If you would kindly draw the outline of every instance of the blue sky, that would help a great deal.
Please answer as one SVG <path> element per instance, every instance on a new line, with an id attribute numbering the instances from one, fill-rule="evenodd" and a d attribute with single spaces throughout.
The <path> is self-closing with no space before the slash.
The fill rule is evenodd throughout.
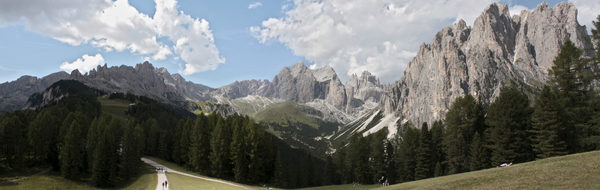
<path id="1" fill-rule="evenodd" d="M 187 29 L 195 23 L 201 23 L 204 18 L 209 24 L 209 31 L 214 37 L 211 42 L 210 37 L 196 37 L 204 46 L 184 46 L 191 51 L 192 58 L 203 54 L 211 57 L 201 64 L 213 65 L 205 68 L 199 63 L 195 69 L 186 68 L 186 64 L 199 60 L 185 57 L 185 52 L 177 50 L 176 42 L 191 33 L 173 32 L 165 34 L 164 29 L 158 29 L 156 41 L 160 45 L 147 48 L 150 53 L 134 48 L 119 49 L 119 45 L 98 45 L 102 40 L 86 38 L 54 30 L 57 24 L 72 23 L 69 19 L 54 21 L 40 18 L 37 12 L 45 7 L 33 7 L 27 4 L 29 0 L 25 0 L 23 4 L 12 8 L 27 7 L 29 11 L 6 13 L 0 7 L 0 82 L 16 80 L 20 75 L 44 76 L 51 73 L 61 71 L 61 66 L 64 62 L 72 63 L 86 55 L 101 55 L 104 62 L 110 66 L 125 65 L 134 65 L 148 59 L 157 67 L 165 67 L 172 73 L 185 73 L 184 77 L 188 80 L 213 87 L 218 87 L 238 80 L 255 79 L 272 79 L 284 66 L 288 66 L 300 61 L 315 67 L 330 65 L 334 67 L 343 80 L 350 73 L 362 70 L 373 70 L 378 75 L 378 68 L 387 81 L 398 80 L 402 74 L 386 73 L 387 67 L 396 67 L 400 69 L 409 61 L 422 42 L 429 43 L 435 32 L 455 21 L 457 17 L 464 17 L 469 22 L 484 9 L 477 6 L 477 11 L 466 13 L 459 9 L 452 14 L 425 19 L 423 23 L 412 21 L 396 24 L 420 24 L 423 30 L 400 31 L 400 34 L 422 33 L 420 37 L 389 40 L 385 39 L 386 34 L 381 34 L 382 38 L 344 38 L 334 33 L 330 35 L 325 27 L 307 28 L 302 26 L 312 25 L 311 19 L 326 18 L 335 23 L 340 16 L 335 14 L 326 15 L 326 11 L 306 12 L 312 10 L 310 2 L 279 0 L 250 1 L 240 0 L 231 1 L 185 0 L 177 1 L 176 9 L 179 13 L 171 18 L 183 18 L 187 16 L 197 20 L 182 25 L 181 29 Z M 156 4 L 154 0 L 131 0 L 127 2 L 143 16 L 154 17 Z M 525 1 L 502 1 L 510 7 L 521 5 L 533 10 L 541 1 L 527 0 Z M 339 29 L 349 28 L 354 33 L 374 33 L 366 29 L 353 28 L 352 24 L 341 25 L 333 24 Z M 172 52 L 162 59 L 151 59 L 163 46 Z M 387 11 L 401 5 L 386 3 Z M 107 35 L 107 39 L 120 39 L 118 34 Z M 340 23 L 347 23 L 352 17 L 340 18 Z M 336 51 L 341 47 L 353 47 L 347 51 Z M 262 5 L 251 8 L 248 6 L 257 2 Z M 551 7 L 559 1 L 549 1 Z M 467 4 L 469 0 L 459 0 L 458 7 L 462 1 Z M 45 17 L 52 18 L 52 13 L 48 12 Z M 68 41 L 70 39 L 80 40 L 79 43 Z M 387 31 L 384 26 L 376 31 Z M 126 39 L 127 43 L 139 45 Z M 335 7 L 335 0 L 329 3 Z M 72 8 L 81 9 L 77 4 Z M 329 21 L 326 19 L 313 24 Z M 404 30 L 391 28 L 391 31 Z M 71 36 L 66 40 L 63 35 Z M 314 15 L 307 18 L 302 15 Z"/>

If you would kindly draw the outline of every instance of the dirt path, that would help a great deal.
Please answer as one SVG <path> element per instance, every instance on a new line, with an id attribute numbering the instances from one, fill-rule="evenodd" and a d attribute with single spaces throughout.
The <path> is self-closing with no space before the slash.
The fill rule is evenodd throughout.
<path id="1" fill-rule="evenodd" d="M 47 169 L 46 169 L 37 173 L 33 174 L 33 175 L 21 177 L 16 179 L 9 180 L 5 183 L 16 183 L 23 180 L 28 179 L 28 178 L 40 175 L 42 175 L 49 172 L 53 168 L 49 168 Z M 0 182 L 1 185 L 3 183 L 1 182 Z"/>
<path id="2" fill-rule="evenodd" d="M 151 160 L 146 158 L 142 158 L 141 160 L 147 164 L 151 165 L 156 168 L 157 174 L 158 175 L 157 182 L 156 190 L 168 190 L 169 188 L 168 184 L 165 188 L 164 183 L 165 183 L 169 184 L 165 173 L 166 169 L 167 168 Z M 161 168 L 161 170 L 158 169 Z"/>
<path id="3" fill-rule="evenodd" d="M 146 158 L 142 158 L 142 161 L 155 167 L 160 167 L 164 169 L 167 172 L 173 173 L 186 176 L 213 182 L 221 183 L 245 189 L 251 189 L 251 188 L 235 183 L 223 180 L 193 175 L 186 173 L 174 170 L 171 169 L 163 165 Z M 160 176 L 159 174 L 159 183 L 157 186 L 157 190 L 158 190 L 158 187 L 161 187 Z M 166 177 L 165 175 L 165 179 L 166 181 Z"/>

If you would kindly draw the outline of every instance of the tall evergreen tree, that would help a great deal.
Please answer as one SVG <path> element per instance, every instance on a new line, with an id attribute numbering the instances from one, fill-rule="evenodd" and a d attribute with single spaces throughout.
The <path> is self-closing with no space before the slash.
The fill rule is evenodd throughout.
<path id="1" fill-rule="evenodd" d="M 565 127 L 559 116 L 561 109 L 557 103 L 559 98 L 555 92 L 549 86 L 545 86 L 537 99 L 534 112 L 532 116 L 532 131 L 533 133 L 532 142 L 535 153 L 538 158 L 546 158 L 548 157 L 564 155 L 568 153 L 567 149 L 567 145 L 565 141 L 566 137 L 564 135 L 566 134 Z"/>
<path id="2" fill-rule="evenodd" d="M 4 115 L 0 121 L 0 134 L 2 135 L 0 141 L 1 145 L 0 150 L 0 164 L 5 164 L 8 168 L 17 169 L 21 169 L 24 165 L 24 156 L 27 141 L 26 140 L 26 126 L 16 113 L 8 113 Z"/>
<path id="3" fill-rule="evenodd" d="M 381 130 L 377 132 L 368 136 L 367 139 L 370 145 L 370 149 L 369 164 L 372 175 L 371 180 L 377 180 L 381 178 L 381 176 L 387 177 L 386 172 L 386 165 L 385 144 L 385 140 L 387 136 L 387 130 Z"/>
<path id="4" fill-rule="evenodd" d="M 571 41 L 567 41 L 563 45 L 559 53 L 555 59 L 554 64 L 549 71 L 551 87 L 552 86 L 557 89 L 558 94 L 560 98 L 557 103 L 564 109 L 560 113 L 560 118 L 565 126 L 566 134 L 566 141 L 568 149 L 572 152 L 577 152 L 581 150 L 580 142 L 578 138 L 582 129 L 587 127 L 587 122 L 591 117 L 588 105 L 586 105 L 586 100 L 589 93 L 582 80 L 581 70 L 585 67 L 580 66 L 585 62 L 581 59 L 582 51 L 576 47 Z"/>
<path id="5" fill-rule="evenodd" d="M 229 135 L 230 131 L 228 130 L 229 126 L 227 126 L 221 118 L 219 118 L 216 125 L 212 131 L 210 143 L 211 151 L 209 156 L 212 175 L 219 178 L 223 178 L 226 177 L 230 169 L 229 167 L 230 161 L 229 150 L 230 142 Z"/>
<path id="6" fill-rule="evenodd" d="M 33 150 L 33 161 L 44 161 L 51 164 L 55 170 L 59 170 L 58 153 L 59 155 L 58 145 L 60 140 L 58 137 L 59 128 L 63 119 L 65 119 L 60 115 L 64 115 L 67 110 L 59 107 L 49 107 L 39 112 L 33 121 L 29 124 L 29 128 L 27 132 L 27 139 Z"/>
<path id="7" fill-rule="evenodd" d="M 444 141 L 447 159 L 448 161 L 448 169 L 447 173 L 450 174 L 459 173 L 469 171 L 470 155 L 470 146 L 473 136 L 478 129 L 483 127 L 481 121 L 483 117 L 483 113 L 482 106 L 476 102 L 474 98 L 470 95 L 465 95 L 467 96 L 457 98 L 452 105 L 446 115 L 446 128 Z"/>
<path id="8" fill-rule="evenodd" d="M 206 117 L 201 114 L 196 118 L 195 124 L 192 130 L 191 135 L 191 144 L 189 148 L 189 162 L 193 170 L 201 172 L 207 174 L 209 173 L 209 165 L 210 163 L 208 159 L 208 155 L 210 154 L 210 131 L 211 127 L 210 127 Z"/>
<path id="9" fill-rule="evenodd" d="M 234 168 L 233 167 L 235 181 L 243 183 L 247 181 L 248 169 L 247 167 L 249 163 L 247 152 L 248 148 L 245 139 L 246 129 L 253 127 L 253 122 L 248 118 L 244 116 L 243 122 L 238 125 L 234 125 L 232 137 L 232 142 L 230 145 L 230 153 Z"/>
<path id="10" fill-rule="evenodd" d="M 431 165 L 431 158 L 432 154 L 431 147 L 431 135 L 429 131 L 427 123 L 423 123 L 423 124 L 420 130 L 421 132 L 419 139 L 419 144 L 417 150 L 416 161 L 415 176 L 415 180 L 423 179 L 431 177 L 431 170 L 432 172 Z"/>
<path id="11" fill-rule="evenodd" d="M 85 156 L 85 143 L 83 127 L 78 120 L 73 120 L 70 126 L 65 135 L 63 145 L 60 152 L 61 173 L 65 178 L 74 179 L 78 178 L 83 171 L 85 171 L 84 167 L 86 163 Z"/>
<path id="12" fill-rule="evenodd" d="M 489 155 L 489 151 L 486 146 L 485 138 L 478 132 L 476 132 L 475 136 L 471 144 L 470 149 L 470 161 L 471 159 L 470 166 L 470 170 L 473 171 L 483 169 L 490 167 Z"/>
<path id="13" fill-rule="evenodd" d="M 276 156 L 275 163 L 275 167 L 274 176 L 272 182 L 275 185 L 281 187 L 288 187 L 288 183 L 287 174 L 288 174 L 287 167 L 284 167 L 282 161 L 281 154 L 278 152 Z"/>
<path id="14" fill-rule="evenodd" d="M 416 157 L 419 139 L 419 131 L 409 122 L 401 127 L 405 130 L 403 130 L 402 134 L 399 138 L 398 146 L 396 150 L 396 160 L 398 180 L 399 182 L 411 181 L 415 179 L 415 175 Z"/>
<path id="15" fill-rule="evenodd" d="M 143 147 L 142 130 L 141 126 L 134 123 L 130 121 L 126 126 L 123 134 L 121 146 L 122 146 L 121 152 L 120 173 L 121 178 L 128 179 L 134 176 L 139 172 L 141 163 L 140 162 L 141 155 L 141 151 Z"/>
<path id="16" fill-rule="evenodd" d="M 445 171 L 446 160 L 445 156 L 443 140 L 444 138 L 444 125 L 442 121 L 435 121 L 431 129 L 432 143 L 432 162 L 434 167 L 433 168 L 433 176 L 435 177 L 444 175 Z"/>
<path id="17" fill-rule="evenodd" d="M 529 132 L 531 127 L 530 123 L 532 110 L 529 105 L 529 101 L 526 95 L 514 88 L 505 88 L 500 93 L 499 97 L 490 105 L 485 122 L 489 127 L 490 135 L 485 137 L 490 141 L 491 157 L 491 161 L 493 165 L 498 165 L 505 162 L 523 162 L 533 160 L 533 151 L 532 151 Z"/>

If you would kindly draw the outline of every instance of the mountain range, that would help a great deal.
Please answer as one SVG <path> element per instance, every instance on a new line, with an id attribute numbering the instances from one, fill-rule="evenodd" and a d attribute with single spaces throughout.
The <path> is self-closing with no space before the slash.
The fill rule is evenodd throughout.
<path id="1" fill-rule="evenodd" d="M 24 76 L 14 81 L 0 84 L 0 112 L 43 106 L 26 101 L 31 96 L 39 92 L 48 102 L 61 98 L 44 95 L 44 90 L 59 80 L 72 79 L 108 93 L 121 92 L 150 97 L 163 103 L 181 107 L 191 111 L 211 112 L 216 111 L 222 114 L 244 114 L 254 117 L 257 121 L 268 123 L 273 133 L 279 133 L 280 138 L 291 141 L 298 146 L 326 151 L 331 141 L 343 140 L 350 135 L 360 133 L 366 135 L 387 128 L 390 138 L 396 133 L 398 125 L 410 121 L 415 124 L 443 119 L 453 100 L 469 93 L 486 104 L 497 98 L 501 89 L 508 86 L 516 87 L 531 95 L 536 94 L 547 79 L 547 72 L 564 42 L 570 40 L 579 48 L 588 49 L 592 47 L 586 28 L 577 22 L 577 8 L 572 4 L 564 2 L 551 7 L 544 3 L 531 11 L 525 10 L 514 16 L 511 15 L 507 6 L 497 3 L 489 5 L 470 27 L 461 19 L 453 25 L 444 28 L 435 35 L 431 43 L 421 45 L 417 54 L 409 64 L 400 80 L 387 84 L 380 82 L 377 77 L 366 71 L 358 75 L 354 73 L 345 84 L 341 81 L 334 69 L 328 66 L 312 70 L 302 63 L 283 68 L 272 80 L 251 80 L 237 81 L 223 87 L 215 88 L 187 81 L 180 74 L 170 74 L 165 68 L 156 68 L 147 62 L 131 66 L 108 67 L 100 66 L 84 74 L 78 71 L 54 73 L 42 78 Z M 295 127 L 299 123 L 312 130 Z"/>

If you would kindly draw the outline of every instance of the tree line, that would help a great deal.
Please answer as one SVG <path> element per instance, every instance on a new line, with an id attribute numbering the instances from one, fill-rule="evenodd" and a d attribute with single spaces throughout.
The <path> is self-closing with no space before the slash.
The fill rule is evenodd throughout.
<path id="1" fill-rule="evenodd" d="M 129 94 L 115 93 L 108 95 L 109 99 L 132 102 L 124 114 L 128 119 L 119 118 L 104 113 L 97 94 L 77 81 L 61 81 L 52 86 L 68 91 L 71 95 L 53 104 L 38 110 L 25 110 L 10 112 L 0 116 L 0 171 L 11 171 L 46 165 L 51 167 L 65 178 L 90 183 L 99 187 L 118 187 L 140 175 L 142 155 L 153 156 L 176 163 L 190 170 L 206 175 L 235 181 L 241 183 L 261 185 L 266 184 L 292 188 L 320 184 L 317 180 L 318 171 L 323 162 L 306 152 L 291 147 L 267 132 L 258 124 L 248 117 L 236 115 L 224 117 L 216 113 L 194 115 L 186 111 L 165 105 L 148 98 Z M 309 167 L 311 172 L 304 172 Z"/>

